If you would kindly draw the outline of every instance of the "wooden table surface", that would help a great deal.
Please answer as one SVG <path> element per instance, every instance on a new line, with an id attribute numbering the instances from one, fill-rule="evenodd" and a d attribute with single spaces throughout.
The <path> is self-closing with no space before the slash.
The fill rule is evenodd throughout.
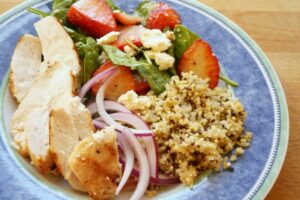
<path id="1" fill-rule="evenodd" d="M 290 117 L 290 134 L 289 145 L 286 159 L 281 172 L 273 188 L 266 199 L 271 200 L 296 200 L 300 199 L 300 0 L 210 0 L 199 0 L 203 3 L 219 11 L 242 27 L 260 46 L 268 56 L 275 68 L 281 80 L 287 98 Z M 0 14 L 23 1 L 21 0 L 0 0 Z"/>

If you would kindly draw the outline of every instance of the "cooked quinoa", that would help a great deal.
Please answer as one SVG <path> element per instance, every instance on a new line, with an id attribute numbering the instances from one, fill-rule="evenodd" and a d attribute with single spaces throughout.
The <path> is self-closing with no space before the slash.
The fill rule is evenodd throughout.
<path id="1" fill-rule="evenodd" d="M 221 167 L 225 168 L 232 168 L 230 160 L 235 161 L 237 157 L 244 153 L 243 148 L 250 146 L 252 134 L 248 132 L 244 134 L 243 124 L 246 117 L 246 113 L 243 106 L 239 100 L 232 95 L 231 91 L 226 88 L 217 87 L 213 89 L 209 88 L 208 80 L 203 80 L 191 72 L 189 73 L 183 73 L 181 79 L 177 76 L 172 77 L 170 83 L 166 85 L 166 91 L 157 96 L 150 92 L 145 96 L 139 96 L 131 90 L 119 98 L 119 102 L 123 104 L 136 113 L 149 124 L 155 135 L 159 152 L 159 168 L 162 173 L 169 175 L 178 176 L 183 183 L 191 187 L 194 184 L 196 177 L 206 170 L 220 171 Z M 225 155 L 234 149 L 231 159 L 224 159 Z"/>

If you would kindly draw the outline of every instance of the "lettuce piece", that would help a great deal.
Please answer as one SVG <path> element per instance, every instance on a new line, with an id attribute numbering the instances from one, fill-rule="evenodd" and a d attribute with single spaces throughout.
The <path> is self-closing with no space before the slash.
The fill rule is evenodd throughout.
<path id="1" fill-rule="evenodd" d="M 191 31 L 186 27 L 183 25 L 176 25 L 174 29 L 174 33 L 176 37 L 175 42 L 174 40 L 174 45 L 175 57 L 177 60 L 181 58 L 182 54 L 191 46 L 193 42 L 199 38 L 200 38 L 199 36 Z"/>
<path id="2" fill-rule="evenodd" d="M 155 2 L 154 2 L 150 0 L 145 0 L 141 2 L 137 7 L 135 11 L 135 14 L 141 17 L 142 19 L 142 23 L 145 27 L 146 23 L 146 20 L 148 17 L 151 11 L 154 7 L 155 6 Z"/>

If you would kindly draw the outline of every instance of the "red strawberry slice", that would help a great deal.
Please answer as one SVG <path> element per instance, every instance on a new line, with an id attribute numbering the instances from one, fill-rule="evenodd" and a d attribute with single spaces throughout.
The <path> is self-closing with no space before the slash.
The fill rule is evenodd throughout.
<path id="1" fill-rule="evenodd" d="M 112 31 L 116 31 L 117 27 L 116 23 L 113 17 L 113 13 L 110 7 L 107 5 L 105 0 L 79 0 L 71 6 L 67 14 L 67 18 L 70 23 L 80 28 L 92 36 L 96 37 L 100 37 Z"/>
<path id="2" fill-rule="evenodd" d="M 209 78 L 210 79 L 209 86 L 212 89 L 218 85 L 220 68 L 216 56 L 214 56 L 211 48 L 209 44 L 201 39 L 197 39 L 185 52 L 182 56 L 179 63 L 178 68 L 178 73 L 193 71 L 195 74 L 204 79 Z"/>
<path id="3" fill-rule="evenodd" d="M 181 23 L 180 15 L 172 8 L 168 5 L 164 3 L 160 2 L 162 3 L 156 3 L 154 7 L 150 13 L 146 21 L 146 27 L 150 29 L 158 29 L 162 30 L 166 27 L 168 27 L 172 30 L 175 26 L 176 25 Z"/>
<path id="4" fill-rule="evenodd" d="M 123 50 L 125 45 L 127 45 L 127 42 L 128 40 L 133 41 L 134 44 L 138 46 L 142 46 L 141 45 L 140 37 L 142 33 L 145 29 L 144 27 L 140 25 L 141 26 L 135 25 L 131 25 L 133 26 L 125 26 L 120 28 L 120 34 L 117 41 L 116 41 L 111 45 L 113 45 Z"/>
<path id="5" fill-rule="evenodd" d="M 114 11 L 113 16 L 115 19 L 115 20 L 124 25 L 135 25 L 141 23 L 142 19 L 138 16 L 130 15 L 123 12 L 115 12 Z"/>

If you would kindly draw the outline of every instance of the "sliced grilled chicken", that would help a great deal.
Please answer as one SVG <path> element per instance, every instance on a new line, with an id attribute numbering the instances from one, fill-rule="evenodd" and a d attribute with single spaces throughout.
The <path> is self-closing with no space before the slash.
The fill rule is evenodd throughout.
<path id="1" fill-rule="evenodd" d="M 12 93 L 18 103 L 24 98 L 35 79 L 38 73 L 39 66 L 41 65 L 42 51 L 40 40 L 38 38 L 28 34 L 26 34 L 20 38 L 17 44 L 13 54 L 10 66 L 11 72 L 10 70 L 9 86 Z"/>
<path id="2" fill-rule="evenodd" d="M 69 101 L 65 102 L 65 106 L 60 108 L 56 108 L 52 110 L 50 120 L 50 151 L 58 169 L 65 179 L 69 181 L 70 185 L 75 189 L 81 191 L 85 191 L 85 189 L 70 168 L 68 162 L 68 160 L 75 146 L 79 141 L 85 137 L 92 135 L 94 132 L 94 127 L 92 123 L 91 115 L 87 108 L 81 103 L 79 97 L 72 97 Z"/>
<path id="3" fill-rule="evenodd" d="M 65 100 L 73 96 L 74 79 L 69 68 L 58 63 L 55 63 L 46 70 L 46 72 L 38 76 L 26 95 L 19 105 L 11 120 L 11 131 L 14 137 L 15 145 L 22 155 L 30 155 L 32 162 L 41 172 L 46 173 L 50 171 L 53 164 L 50 154 L 49 147 L 49 117 L 51 109 L 60 105 L 64 105 Z"/>
<path id="4" fill-rule="evenodd" d="M 93 199 L 105 199 L 110 198 L 114 196 L 117 185 L 121 176 L 121 168 L 119 162 L 119 157 L 118 153 L 116 137 L 116 133 L 112 127 L 107 128 L 98 132 L 92 136 L 87 137 L 77 144 L 69 159 L 69 163 L 72 170 L 85 188 L 89 194 Z"/>
<path id="5" fill-rule="evenodd" d="M 80 65 L 80 61 L 77 53 L 75 49 L 75 46 L 72 40 L 68 34 L 60 23 L 54 16 L 49 16 L 44 18 L 39 21 L 34 25 L 41 42 L 42 46 L 42 52 L 44 56 L 45 61 L 55 62 L 56 61 L 61 62 L 63 65 L 72 67 L 72 72 L 75 77 L 79 74 L 81 68 Z"/>

